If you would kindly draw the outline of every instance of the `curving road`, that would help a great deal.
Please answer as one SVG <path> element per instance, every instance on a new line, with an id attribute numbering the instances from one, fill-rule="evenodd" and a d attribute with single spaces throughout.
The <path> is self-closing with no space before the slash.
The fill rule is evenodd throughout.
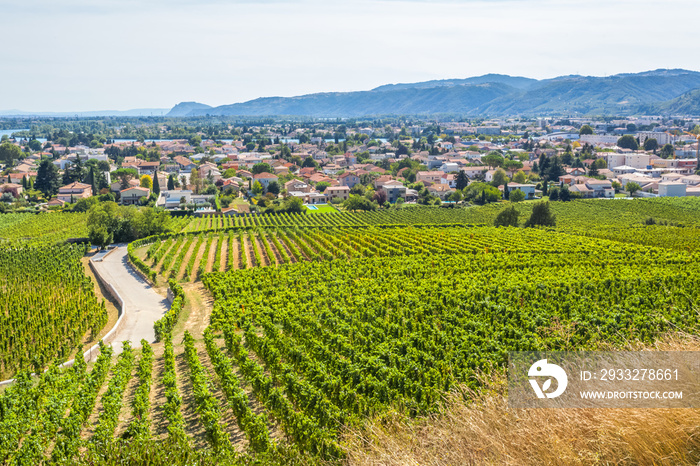
<path id="1" fill-rule="evenodd" d="M 154 291 L 148 282 L 141 277 L 128 263 L 126 246 L 121 246 L 99 261 L 93 261 L 93 264 L 104 281 L 111 284 L 124 301 L 126 311 L 123 318 L 116 331 L 109 339 L 109 343 L 113 346 L 115 354 L 121 353 L 121 342 L 126 340 L 130 341 L 133 347 L 140 347 L 140 342 L 142 338 L 151 343 L 155 341 L 154 322 L 162 317 L 169 308 L 168 300 Z"/>

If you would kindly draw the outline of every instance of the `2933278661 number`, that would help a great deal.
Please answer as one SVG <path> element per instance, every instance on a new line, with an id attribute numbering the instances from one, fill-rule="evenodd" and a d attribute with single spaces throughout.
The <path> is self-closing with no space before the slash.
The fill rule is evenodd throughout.
<path id="1" fill-rule="evenodd" d="M 637 380 L 641 381 L 645 380 L 654 381 L 665 381 L 678 380 L 678 369 L 602 369 L 600 380 L 607 381 L 622 381 Z"/>

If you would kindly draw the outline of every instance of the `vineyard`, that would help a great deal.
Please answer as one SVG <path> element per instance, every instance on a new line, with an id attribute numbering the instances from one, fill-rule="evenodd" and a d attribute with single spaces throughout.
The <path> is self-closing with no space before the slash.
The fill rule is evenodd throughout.
<path id="1" fill-rule="evenodd" d="M 81 259 L 85 253 L 85 246 L 33 245 L 20 243 L 0 245 L 0 269 L 4 270 L 0 278 L 0 375 L 11 375 L 17 370 L 29 367 L 42 368 L 54 361 L 64 362 L 72 351 L 81 344 L 86 333 L 94 338 L 107 322 L 107 314 L 104 303 L 98 301 L 93 290 L 93 284 L 84 274 Z"/>
<path id="2" fill-rule="evenodd" d="M 47 242 L 54 242 L 72 238 L 83 238 L 87 236 L 87 214 L 81 213 L 46 213 L 42 214 L 6 214 L 0 215 L 0 240 L 40 239 Z"/>
<path id="3" fill-rule="evenodd" d="M 456 209 L 420 208 L 371 213 L 178 218 L 176 233 L 136 241 L 129 247 L 131 261 L 157 284 L 171 288 L 174 297 L 170 311 L 155 325 L 158 342 L 126 343 L 118 357 L 106 346 L 90 368 L 79 355 L 73 368 L 52 368 L 33 378 L 30 345 L 42 344 L 55 353 L 40 364 L 60 359 L 59 342 L 68 350 L 77 344 L 60 339 L 10 340 L 18 333 L 6 331 L 2 356 L 12 354 L 10 369 L 22 368 L 15 383 L 0 393 L 0 462 L 31 464 L 46 462 L 201 464 L 281 464 L 343 461 L 348 453 L 344 435 L 348 428 L 361 428 L 368 419 L 396 413 L 411 417 L 437 412 L 447 392 L 463 385 L 479 391 L 478 373 L 503 366 L 510 350 L 574 350 L 623 345 L 630 341 L 652 342 L 670 330 L 698 331 L 700 289 L 693 284 L 700 271 L 699 241 L 700 200 L 609 201 L 552 203 L 559 225 L 549 229 L 498 228 L 487 226 L 503 206 Z M 13 278 L 3 279 L 1 290 L 15 290 L 14 282 L 31 284 L 9 296 L 5 314 L 23 304 L 69 298 L 55 291 L 61 283 L 84 283 L 69 263 L 83 255 L 78 247 L 57 246 L 51 251 L 53 275 L 40 275 L 47 256 L 26 246 L 0 255 L 0 264 L 14 266 Z M 65 317 L 38 316 L 35 323 L 13 319 L 16 328 L 37 328 L 77 317 L 68 306 Z M 96 303 L 93 321 L 80 312 L 84 333 L 101 323 L 102 308 L 86 291 L 83 302 Z M 211 310 L 193 304 L 192 293 L 203 286 L 212 299 Z M 205 311 L 208 328 L 196 331 L 189 319 Z M 31 292 L 39 286 L 54 287 L 52 292 Z M 524 218 L 531 204 L 517 205 Z M 56 269 L 75 279 L 57 278 Z M 65 328 L 57 328 L 54 335 L 66 335 Z"/>
<path id="4" fill-rule="evenodd" d="M 251 229 L 195 235 L 190 234 L 174 236 L 164 241 L 156 241 L 138 251 L 137 255 L 142 257 L 145 265 L 164 279 L 173 279 L 183 282 L 199 280 L 205 273 L 290 264 L 301 262 L 407 255 L 417 255 L 450 254 L 492 248 L 535 248 L 536 240 L 532 237 L 538 232 L 524 232 L 525 243 L 517 243 L 503 238 L 504 232 L 493 227 L 477 228 L 453 227 L 448 225 L 440 227 L 423 226 L 419 227 L 380 228 L 372 227 L 360 229 L 348 228 L 281 229 L 277 230 Z"/>

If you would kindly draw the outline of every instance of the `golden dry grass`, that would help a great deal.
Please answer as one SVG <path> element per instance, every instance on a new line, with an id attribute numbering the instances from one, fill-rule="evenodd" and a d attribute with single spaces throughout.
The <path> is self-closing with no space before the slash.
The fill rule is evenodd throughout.
<path id="1" fill-rule="evenodd" d="M 431 417 L 411 420 L 400 416 L 373 420 L 361 430 L 350 432 L 345 438 L 349 453 L 349 463 L 359 465 L 607 465 L 697 465 L 700 461 L 700 409 L 508 409 L 506 374 L 501 370 L 481 378 L 485 388 L 475 392 L 466 390 L 456 391 L 450 395 L 442 413 Z M 630 345 L 627 349 L 700 351 L 700 337 L 684 334 L 668 335 L 652 347 L 643 348 L 639 345 Z"/>

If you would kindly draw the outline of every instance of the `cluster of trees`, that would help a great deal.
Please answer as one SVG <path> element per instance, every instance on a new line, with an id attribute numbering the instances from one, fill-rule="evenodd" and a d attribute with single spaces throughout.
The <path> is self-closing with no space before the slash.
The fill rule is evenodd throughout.
<path id="1" fill-rule="evenodd" d="M 261 208 L 263 213 L 300 213 L 306 210 L 306 208 L 303 204 L 303 199 L 291 196 L 290 196 L 285 199 L 271 199 L 264 197 L 259 200 L 258 207 Z"/>
<path id="2" fill-rule="evenodd" d="M 161 209 L 147 208 L 140 208 L 133 206 L 120 206 L 114 202 L 107 201 L 92 206 L 89 211 L 87 220 L 88 236 L 93 245 L 104 247 L 114 242 L 128 242 L 148 236 L 166 233 L 170 231 L 171 219 L 169 213 Z"/>
<path id="3" fill-rule="evenodd" d="M 552 227 L 556 225 L 556 217 L 551 211 L 549 202 L 545 201 L 540 201 L 533 205 L 532 213 L 524 225 L 525 227 L 550 226 Z M 498 227 L 501 226 L 508 227 L 506 226 L 518 227 L 520 214 L 518 210 L 514 205 L 510 205 L 499 212 L 494 221 L 494 225 Z"/>

